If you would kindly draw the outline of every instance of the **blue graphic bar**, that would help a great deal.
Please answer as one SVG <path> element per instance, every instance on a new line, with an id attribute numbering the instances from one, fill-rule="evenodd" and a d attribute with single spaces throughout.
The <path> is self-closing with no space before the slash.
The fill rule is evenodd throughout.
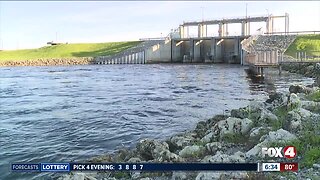
<path id="1" fill-rule="evenodd" d="M 59 172 L 82 171 L 258 171 L 258 163 L 51 163 L 29 164 L 20 164 L 16 163 L 11 165 L 12 171 L 19 172 L 36 172 Z"/>
<path id="2" fill-rule="evenodd" d="M 41 172 L 69 172 L 70 170 L 70 164 L 68 163 L 40 163 L 41 168 Z"/>
<path id="3" fill-rule="evenodd" d="M 70 163 L 70 171 L 258 171 L 258 163 L 215 163 L 217 164 L 209 163 Z"/>

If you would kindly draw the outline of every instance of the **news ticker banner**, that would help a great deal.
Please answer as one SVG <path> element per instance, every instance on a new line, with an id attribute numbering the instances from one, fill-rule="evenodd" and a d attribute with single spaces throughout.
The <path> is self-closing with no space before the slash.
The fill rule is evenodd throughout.
<path id="1" fill-rule="evenodd" d="M 11 170 L 15 172 L 59 172 L 82 171 L 247 171 L 266 172 L 279 171 L 277 172 L 290 171 L 298 171 L 298 163 L 232 163 L 234 164 L 228 163 L 46 163 L 32 164 L 16 163 L 11 165 Z"/>

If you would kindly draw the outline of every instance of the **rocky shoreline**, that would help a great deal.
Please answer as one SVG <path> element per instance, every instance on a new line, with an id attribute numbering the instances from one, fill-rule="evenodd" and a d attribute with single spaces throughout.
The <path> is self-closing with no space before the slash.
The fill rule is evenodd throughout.
<path id="1" fill-rule="evenodd" d="M 306 63 L 283 64 L 282 66 L 282 69 L 288 71 L 292 73 L 296 73 L 301 74 L 307 77 L 315 78 L 315 81 L 314 86 L 320 86 L 320 63 L 309 62 L 305 62 Z"/>
<path id="2" fill-rule="evenodd" d="M 32 60 L 26 60 L 8 61 L 3 61 L 5 62 L 0 61 L 0 67 L 3 66 L 46 66 L 65 65 L 83 65 L 94 64 L 94 58 L 92 57 L 81 57 L 77 58 L 47 58 Z"/>
<path id="3" fill-rule="evenodd" d="M 102 172 L 97 173 L 73 172 L 64 175 L 58 178 L 63 180 L 72 179 L 111 179 L 138 179 L 142 180 L 161 179 L 173 179 L 177 180 L 192 179 L 203 180 L 210 179 L 313 179 L 320 176 L 320 150 L 319 146 L 320 142 L 320 89 L 316 87 L 311 88 L 298 85 L 294 85 L 290 87 L 288 94 L 278 93 L 270 94 L 269 98 L 264 102 L 259 102 L 253 101 L 246 107 L 231 110 L 229 115 L 217 115 L 210 119 L 199 122 L 194 130 L 179 134 L 163 141 L 148 139 L 144 139 L 137 143 L 135 149 L 122 149 L 113 154 L 108 154 L 93 158 L 87 162 L 197 162 L 228 163 L 251 162 L 271 162 L 275 159 L 265 159 L 260 156 L 261 151 L 261 147 L 294 145 L 298 151 L 298 156 L 290 161 L 295 162 L 299 162 L 299 173 L 267 173 L 233 172 L 159 172 L 155 173 L 145 172 Z M 288 162 L 288 159 L 282 159 L 283 162 Z"/>

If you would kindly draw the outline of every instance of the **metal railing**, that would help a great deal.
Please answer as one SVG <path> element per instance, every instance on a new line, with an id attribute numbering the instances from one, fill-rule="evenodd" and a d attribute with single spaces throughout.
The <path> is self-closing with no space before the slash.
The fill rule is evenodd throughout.
<path id="1" fill-rule="evenodd" d="M 282 61 L 283 57 L 282 58 L 283 53 L 281 53 L 277 50 L 273 51 L 258 51 L 254 53 L 250 54 L 247 54 L 245 59 L 246 63 L 251 64 L 249 65 L 260 66 L 272 66 L 277 65 Z"/>
<path id="2" fill-rule="evenodd" d="M 320 34 L 320 31 L 292 31 L 290 32 L 277 32 L 265 33 L 263 34 L 270 35 L 292 35 L 307 34 Z"/>

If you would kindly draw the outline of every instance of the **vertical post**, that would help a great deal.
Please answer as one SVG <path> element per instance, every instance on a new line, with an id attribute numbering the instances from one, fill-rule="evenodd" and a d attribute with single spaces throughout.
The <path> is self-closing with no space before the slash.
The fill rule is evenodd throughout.
<path id="1" fill-rule="evenodd" d="M 179 31 L 180 33 L 180 38 L 184 38 L 185 34 L 184 36 L 184 25 L 180 25 Z"/>
<path id="2" fill-rule="evenodd" d="M 187 26 L 187 38 L 189 38 L 189 26 Z"/>
<path id="3" fill-rule="evenodd" d="M 243 50 L 241 48 L 240 53 L 241 66 L 242 65 L 244 65 L 243 60 Z"/>
<path id="4" fill-rule="evenodd" d="M 269 32 L 269 22 L 270 16 L 269 16 L 266 22 L 266 30 L 268 34 Z"/>
<path id="5" fill-rule="evenodd" d="M 228 28 L 228 24 L 227 23 L 223 25 L 225 25 L 225 36 L 228 36 L 229 35 Z"/>
<path id="6" fill-rule="evenodd" d="M 219 32 L 219 37 L 222 37 L 223 35 L 223 31 L 222 33 L 223 29 L 222 31 L 223 27 L 222 23 L 219 23 L 219 27 L 218 34 Z"/>
<path id="7" fill-rule="evenodd" d="M 208 37 L 208 32 L 207 34 L 208 30 L 208 25 L 205 25 L 206 29 L 205 31 L 206 33 L 206 37 Z"/>
<path id="8" fill-rule="evenodd" d="M 133 62 L 136 64 L 137 64 L 136 58 L 134 53 L 132 54 L 131 54 Z"/>
<path id="9" fill-rule="evenodd" d="M 273 33 L 274 22 L 274 18 L 271 18 L 271 33 Z"/>
<path id="10" fill-rule="evenodd" d="M 141 64 L 140 55 L 139 57 L 139 52 L 136 53 L 138 63 Z"/>
<path id="11" fill-rule="evenodd" d="M 287 13 L 285 13 L 285 33 L 288 34 L 289 32 L 289 14 Z"/>
<path id="12" fill-rule="evenodd" d="M 247 35 L 245 33 L 246 30 L 245 29 L 245 23 L 243 22 L 241 22 L 241 35 L 243 36 Z"/>
<path id="13" fill-rule="evenodd" d="M 304 53 L 305 60 L 307 60 L 306 51 Z"/>
<path id="14" fill-rule="evenodd" d="M 280 76 L 282 72 L 282 68 L 280 63 L 279 65 L 279 74 Z"/>
<path id="15" fill-rule="evenodd" d="M 142 64 L 144 64 L 143 51 L 139 52 L 141 53 L 141 58 Z"/>
<path id="16" fill-rule="evenodd" d="M 198 36 L 199 38 L 202 37 L 202 24 L 198 24 Z"/>

